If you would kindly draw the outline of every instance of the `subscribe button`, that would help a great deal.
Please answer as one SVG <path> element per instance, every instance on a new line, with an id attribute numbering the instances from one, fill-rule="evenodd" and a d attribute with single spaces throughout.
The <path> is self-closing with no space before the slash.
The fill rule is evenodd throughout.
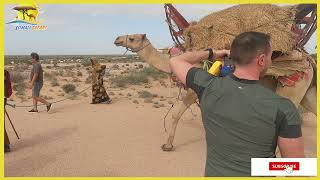
<path id="1" fill-rule="evenodd" d="M 252 158 L 251 161 L 251 175 L 254 176 L 317 176 L 317 158 Z"/>

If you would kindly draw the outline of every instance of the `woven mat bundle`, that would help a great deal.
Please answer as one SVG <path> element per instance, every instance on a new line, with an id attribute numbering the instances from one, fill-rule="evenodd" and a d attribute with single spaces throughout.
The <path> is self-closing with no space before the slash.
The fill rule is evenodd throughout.
<path id="1" fill-rule="evenodd" d="M 266 4 L 243 4 L 241 5 L 234 6 L 221 11 L 212 13 L 204 17 L 199 22 L 193 23 L 184 31 L 185 42 L 184 47 L 188 50 L 202 50 L 207 48 L 220 49 L 230 49 L 233 39 L 240 33 L 248 31 L 254 31 L 266 33 L 271 36 L 271 45 L 273 51 L 280 51 L 285 55 L 274 61 L 272 67 L 269 68 L 267 74 L 277 77 L 282 76 L 289 76 L 298 71 L 303 72 L 311 66 L 307 59 L 305 51 L 297 51 L 294 45 L 296 36 L 291 30 L 291 26 L 293 22 L 296 11 L 296 6 L 290 6 L 280 7 L 276 5 Z"/>
<path id="2" fill-rule="evenodd" d="M 276 5 L 266 4 L 243 4 L 241 5 L 234 6 L 221 11 L 212 13 L 206 16 L 196 23 L 194 23 L 184 31 L 185 44 L 184 45 L 186 49 L 190 49 L 197 50 L 209 48 L 217 49 L 230 48 L 233 38 L 242 32 L 251 31 L 255 31 L 270 34 L 271 38 L 272 49 L 286 53 L 294 49 L 295 34 L 291 32 L 290 28 L 294 18 L 295 10 L 294 6 L 280 7 Z"/>

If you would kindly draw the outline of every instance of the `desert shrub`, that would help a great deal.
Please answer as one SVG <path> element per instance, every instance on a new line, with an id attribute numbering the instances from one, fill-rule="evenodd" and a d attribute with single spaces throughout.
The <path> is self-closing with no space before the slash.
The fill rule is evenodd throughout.
<path id="1" fill-rule="evenodd" d="M 70 70 L 66 70 L 64 74 L 65 77 L 74 77 L 75 75 L 75 73 Z"/>
<path id="2" fill-rule="evenodd" d="M 143 90 L 144 91 L 138 91 L 138 96 L 141 98 L 147 98 L 152 99 L 153 98 L 153 94 L 147 91 Z"/>
<path id="3" fill-rule="evenodd" d="M 14 84 L 13 86 L 13 90 L 17 92 L 15 93 L 18 95 L 24 95 L 25 94 L 26 84 L 24 83 L 17 83 L 19 84 Z"/>
<path id="4" fill-rule="evenodd" d="M 119 65 L 115 64 L 110 68 L 118 70 L 120 69 Z M 124 65 L 121 66 L 124 67 Z"/>
<path id="5" fill-rule="evenodd" d="M 143 101 L 146 103 L 152 103 L 153 102 L 151 98 L 147 98 Z"/>
<path id="6" fill-rule="evenodd" d="M 59 86 L 59 84 L 57 78 L 53 77 L 55 78 L 51 79 L 51 86 L 56 87 L 54 86 Z"/>
<path id="7" fill-rule="evenodd" d="M 164 78 L 168 77 L 167 76 L 166 74 L 152 67 L 146 67 L 144 68 L 139 72 L 143 74 L 144 74 L 144 75 L 152 78 L 156 80 Z"/>
<path id="8" fill-rule="evenodd" d="M 24 72 L 28 69 L 29 65 L 25 64 L 19 64 L 15 66 L 14 69 L 15 72 Z"/>
<path id="9" fill-rule="evenodd" d="M 87 84 L 91 83 L 92 82 L 92 78 L 90 74 L 86 79 L 85 82 Z"/>
<path id="10" fill-rule="evenodd" d="M 75 78 L 72 79 L 73 82 L 81 82 L 81 80 L 80 79 L 75 77 Z"/>
<path id="11" fill-rule="evenodd" d="M 53 99 L 53 97 L 45 95 L 46 96 L 43 96 L 44 99 L 49 100 Z"/>
<path id="12" fill-rule="evenodd" d="M 51 80 L 56 77 L 55 76 L 53 73 L 45 72 L 44 74 L 44 78 L 50 80 Z"/>
<path id="13" fill-rule="evenodd" d="M 85 67 L 90 66 L 91 66 L 91 62 L 88 58 L 87 60 L 83 60 L 81 64 Z"/>
<path id="14" fill-rule="evenodd" d="M 112 83 L 119 87 L 124 87 L 128 85 L 138 85 L 149 82 L 149 78 L 154 78 L 152 79 L 156 80 L 167 77 L 166 74 L 159 71 L 152 67 L 146 67 L 139 71 L 140 70 L 127 70 L 121 73 L 121 75 L 114 77 L 110 79 Z"/>
<path id="15" fill-rule="evenodd" d="M 53 75 L 56 76 L 64 76 L 64 70 L 60 69 L 62 70 L 52 72 Z"/>
<path id="16" fill-rule="evenodd" d="M 11 81 L 14 83 L 23 83 L 27 78 L 27 76 L 20 72 L 10 72 Z"/>
<path id="17" fill-rule="evenodd" d="M 130 84 L 138 85 L 144 83 L 148 83 L 148 77 L 143 74 L 136 72 L 135 72 L 132 71 L 127 74 L 120 75 L 112 78 L 110 79 L 112 83 L 119 87 L 124 87 Z"/>
<path id="18" fill-rule="evenodd" d="M 77 71 L 77 76 L 82 76 L 83 75 L 81 71 Z"/>
<path id="19" fill-rule="evenodd" d="M 75 91 L 76 87 L 75 85 L 71 84 L 66 84 L 62 86 L 63 91 L 66 93 L 70 93 Z"/>

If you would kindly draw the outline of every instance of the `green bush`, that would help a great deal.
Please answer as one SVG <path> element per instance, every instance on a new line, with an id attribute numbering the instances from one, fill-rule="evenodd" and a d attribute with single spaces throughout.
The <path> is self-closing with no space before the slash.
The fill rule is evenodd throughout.
<path id="1" fill-rule="evenodd" d="M 152 79 L 156 80 L 167 77 L 167 75 L 166 74 L 159 71 L 152 67 L 148 67 L 138 71 L 140 70 L 132 70 L 124 72 L 122 75 L 117 76 L 110 79 L 112 83 L 119 87 L 124 87 L 128 85 L 138 85 L 149 82 L 149 78 L 154 78 Z"/>
<path id="2" fill-rule="evenodd" d="M 23 83 L 27 78 L 23 73 L 19 72 L 11 72 L 10 75 L 11 79 L 13 83 Z"/>
<path id="3" fill-rule="evenodd" d="M 140 91 L 139 90 L 138 95 L 140 98 L 145 98 L 152 99 L 154 97 L 153 94 L 147 91 L 143 90 L 144 91 Z"/>
<path id="4" fill-rule="evenodd" d="M 51 79 L 55 78 L 54 74 L 52 73 L 45 72 L 44 74 L 44 78 L 49 80 L 53 80 Z"/>
<path id="5" fill-rule="evenodd" d="M 25 93 L 26 84 L 24 83 L 20 83 L 18 84 L 14 84 L 13 86 L 13 90 L 17 92 L 15 93 L 18 95 L 24 95 Z"/>
<path id="6" fill-rule="evenodd" d="M 167 76 L 166 74 L 152 67 L 146 67 L 142 69 L 140 73 L 141 73 L 156 80 L 164 78 L 168 77 Z"/>
<path id="7" fill-rule="evenodd" d="M 117 76 L 110 79 L 112 83 L 113 83 L 119 87 L 124 87 L 130 84 L 137 85 L 144 83 L 148 83 L 148 77 L 143 74 L 135 72 L 129 72 L 128 74 Z"/>
<path id="8" fill-rule="evenodd" d="M 75 85 L 71 84 L 66 84 L 62 86 L 63 91 L 66 93 L 70 93 L 75 91 L 76 87 Z"/>
<path id="9" fill-rule="evenodd" d="M 59 86 L 59 84 L 57 78 L 53 77 L 55 78 L 51 79 L 51 86 L 56 87 L 54 86 Z"/>
<path id="10" fill-rule="evenodd" d="M 83 60 L 81 64 L 85 67 L 90 66 L 91 66 L 91 62 L 88 58 L 88 60 Z"/>

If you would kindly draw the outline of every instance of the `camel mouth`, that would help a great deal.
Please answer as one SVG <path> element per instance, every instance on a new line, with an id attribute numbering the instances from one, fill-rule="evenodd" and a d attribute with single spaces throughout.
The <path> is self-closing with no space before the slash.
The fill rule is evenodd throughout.
<path id="1" fill-rule="evenodd" d="M 115 41 L 114 44 L 117 46 L 121 46 L 122 43 L 120 42 Z"/>

